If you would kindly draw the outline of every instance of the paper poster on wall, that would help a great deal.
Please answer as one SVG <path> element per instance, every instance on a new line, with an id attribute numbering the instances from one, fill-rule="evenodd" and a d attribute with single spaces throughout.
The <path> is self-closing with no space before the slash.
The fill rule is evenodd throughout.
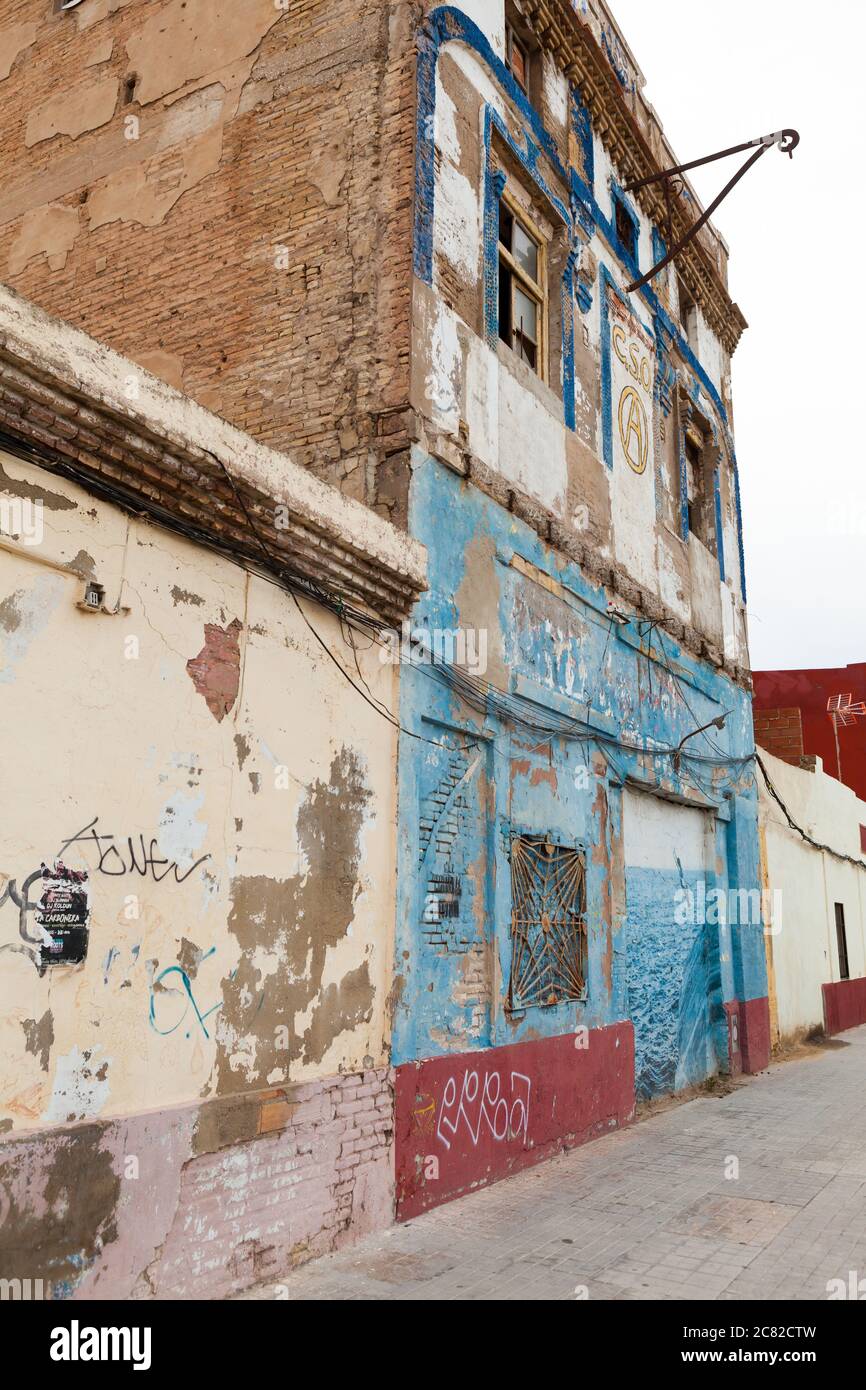
<path id="1" fill-rule="evenodd" d="M 60 965 L 74 965 L 82 963 L 86 957 L 89 932 L 89 888 L 87 871 L 68 868 L 62 861 L 57 861 L 50 867 L 43 863 L 41 890 L 34 917 L 41 934 L 40 959 L 41 967 Z"/>

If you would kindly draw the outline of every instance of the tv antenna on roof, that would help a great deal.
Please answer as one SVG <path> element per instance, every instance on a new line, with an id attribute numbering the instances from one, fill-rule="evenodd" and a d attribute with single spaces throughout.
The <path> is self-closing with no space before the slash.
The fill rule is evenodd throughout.
<path id="1" fill-rule="evenodd" d="M 838 728 L 850 726 L 856 723 L 857 718 L 866 716 L 866 703 L 861 701 L 852 703 L 852 693 L 834 695 L 828 699 L 827 709 L 833 725 L 837 758 L 837 769 L 838 779 L 842 782 Z"/>

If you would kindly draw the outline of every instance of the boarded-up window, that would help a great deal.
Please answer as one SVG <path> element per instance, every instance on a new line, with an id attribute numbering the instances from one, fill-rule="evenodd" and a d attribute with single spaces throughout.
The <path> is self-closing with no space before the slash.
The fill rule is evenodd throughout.
<path id="1" fill-rule="evenodd" d="M 580 851 L 552 843 L 550 838 L 516 835 L 511 844 L 512 919 L 512 955 L 509 1000 L 513 1011 L 533 1006 L 549 1007 L 566 1001 L 586 999 L 585 862 Z"/>

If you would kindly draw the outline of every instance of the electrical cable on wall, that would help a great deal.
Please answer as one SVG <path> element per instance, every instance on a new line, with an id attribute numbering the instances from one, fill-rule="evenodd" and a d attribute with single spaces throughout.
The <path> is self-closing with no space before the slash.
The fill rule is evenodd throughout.
<path id="1" fill-rule="evenodd" d="M 265 543 L 225 463 L 212 454 L 208 455 L 221 469 L 247 523 L 251 538 L 266 560 L 266 571 L 250 566 L 250 558 L 242 549 L 224 541 L 218 544 L 204 528 L 191 525 L 149 499 L 145 505 L 141 497 L 73 465 L 42 446 L 38 449 L 0 430 L 0 445 L 13 455 L 43 467 L 47 465 L 80 486 L 135 515 L 145 517 L 232 560 L 264 580 L 289 592 L 303 621 L 324 652 L 360 697 L 393 727 L 413 739 L 440 748 L 448 745 L 404 727 L 393 714 L 360 687 L 337 659 L 300 604 L 299 597 L 309 598 L 337 617 L 340 622 L 363 633 L 379 646 L 385 646 L 381 634 L 392 629 L 379 619 L 339 597 L 278 558 Z M 656 759 L 678 755 L 684 760 L 727 769 L 746 766 L 756 755 L 726 756 L 709 740 L 722 756 L 714 757 L 664 745 L 653 748 L 608 734 L 581 720 L 547 710 L 541 719 L 534 711 L 532 701 L 499 689 L 490 683 L 434 656 L 430 661 L 407 662 L 414 669 L 455 691 L 465 702 L 487 717 L 492 712 L 503 719 L 547 738 L 553 737 L 598 745 Z M 672 677 L 690 715 L 695 716 L 665 655 L 662 665 Z"/>
<path id="2" fill-rule="evenodd" d="M 866 862 L 821 842 L 817 841 L 806 832 L 794 819 L 769 775 L 760 754 L 756 752 L 755 759 L 764 779 L 765 783 L 770 794 L 780 807 L 790 828 L 812 847 L 820 851 L 825 852 L 842 861 L 849 863 L 862 870 L 866 868 Z"/>

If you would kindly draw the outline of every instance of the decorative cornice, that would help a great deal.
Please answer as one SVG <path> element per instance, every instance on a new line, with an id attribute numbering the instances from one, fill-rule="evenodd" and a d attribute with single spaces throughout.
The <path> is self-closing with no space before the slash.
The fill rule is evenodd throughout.
<path id="1" fill-rule="evenodd" d="M 196 538 L 264 571 L 294 575 L 339 601 L 360 606 L 388 623 L 405 616 L 426 584 L 426 549 L 358 501 L 346 497 L 282 455 L 262 445 L 107 347 L 0 286 L 0 431 L 33 452 L 34 462 L 117 494 L 122 504 L 185 530 Z"/>
<path id="2" fill-rule="evenodd" d="M 524 0 L 523 11 L 542 47 L 550 53 L 569 80 L 578 85 L 594 128 L 624 184 L 660 172 L 663 167 L 629 106 L 629 99 L 642 100 L 622 79 L 602 41 L 607 30 L 602 26 L 597 38 L 588 19 L 579 14 L 572 0 Z M 699 237 L 684 250 L 677 262 L 678 271 L 711 327 L 728 352 L 733 354 L 747 323 L 739 307 L 732 301 L 716 264 Z M 665 225 L 666 211 L 660 184 L 639 189 L 634 196 L 657 228 Z M 673 206 L 673 231 L 677 239 L 687 231 L 694 219 L 695 201 Z"/>

